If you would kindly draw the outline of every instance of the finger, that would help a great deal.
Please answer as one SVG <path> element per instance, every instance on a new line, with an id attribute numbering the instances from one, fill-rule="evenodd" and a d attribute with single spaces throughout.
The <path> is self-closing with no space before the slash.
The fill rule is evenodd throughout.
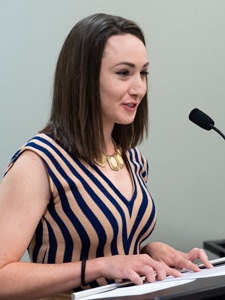
<path id="1" fill-rule="evenodd" d="M 196 259 L 198 259 L 204 264 L 206 268 L 212 268 L 213 266 L 210 262 L 206 253 L 203 249 L 195 248 L 191 250 L 187 255 L 188 259 L 192 260 L 192 261 Z"/>
<path id="2" fill-rule="evenodd" d="M 200 261 L 204 264 L 206 268 L 213 268 L 213 266 L 210 262 L 208 258 L 208 257 L 203 249 L 199 249 L 199 257 Z"/>
<path id="3" fill-rule="evenodd" d="M 139 285 L 143 284 L 143 280 L 138 273 L 137 273 L 133 271 L 131 271 L 128 277 L 130 281 L 134 283 L 135 285 Z"/>
<path id="4" fill-rule="evenodd" d="M 196 248 L 194 248 L 186 254 L 186 258 L 192 261 L 196 259 L 200 259 L 200 258 L 204 259 L 208 259 L 208 258 L 204 250 L 202 249 Z"/>
<path id="5" fill-rule="evenodd" d="M 157 266 L 154 270 L 155 281 L 156 280 L 163 280 L 165 279 L 167 275 L 166 268 L 167 268 L 166 265 L 165 265 L 161 263 L 160 262 L 159 267 L 157 264 Z"/>
<path id="6" fill-rule="evenodd" d="M 161 262 L 155 262 L 152 267 L 154 271 L 155 279 L 156 280 L 164 280 L 168 274 L 169 276 L 172 271 L 172 275 L 177 277 L 181 275 L 180 272 L 179 272 L 175 270 L 171 271 L 172 269 L 169 268 L 165 263 Z"/>
<path id="7" fill-rule="evenodd" d="M 199 272 L 200 270 L 200 269 L 197 265 L 190 261 L 185 259 L 183 262 L 182 267 L 188 270 L 190 270 L 194 272 Z"/>
<path id="8" fill-rule="evenodd" d="M 148 282 L 155 282 L 158 276 L 158 274 L 157 273 L 153 271 L 154 272 L 148 272 L 148 274 L 146 274 L 146 276 L 145 281 Z M 163 280 L 161 279 L 160 279 L 158 280 Z"/>
<path id="9" fill-rule="evenodd" d="M 183 274 L 179 271 L 177 269 L 168 267 L 166 270 L 167 275 L 168 275 L 176 277 L 181 277 L 182 275 Z"/>
<path id="10" fill-rule="evenodd" d="M 145 281 L 149 282 L 153 282 L 156 281 L 157 271 L 151 266 L 144 265 L 144 267 L 143 265 L 140 272 L 138 272 L 141 276 L 145 276 Z M 165 280 L 166 274 L 166 273 L 164 270 L 164 278 Z M 160 273 L 162 273 L 162 270 L 159 270 Z M 163 275 L 160 274 L 160 276 L 163 276 Z"/>

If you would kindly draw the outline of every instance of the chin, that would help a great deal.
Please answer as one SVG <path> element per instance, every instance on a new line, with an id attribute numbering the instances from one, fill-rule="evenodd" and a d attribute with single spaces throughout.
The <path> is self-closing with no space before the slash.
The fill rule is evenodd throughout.
<path id="1" fill-rule="evenodd" d="M 131 125 L 129 124 L 133 123 L 134 119 L 130 121 L 122 121 L 116 122 L 116 124 L 123 125 Z"/>

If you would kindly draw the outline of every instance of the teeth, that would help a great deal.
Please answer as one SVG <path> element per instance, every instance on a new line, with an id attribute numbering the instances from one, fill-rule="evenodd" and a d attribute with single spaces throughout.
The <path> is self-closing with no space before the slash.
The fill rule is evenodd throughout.
<path id="1" fill-rule="evenodd" d="M 127 106 L 132 107 L 134 107 L 134 104 L 127 104 Z"/>

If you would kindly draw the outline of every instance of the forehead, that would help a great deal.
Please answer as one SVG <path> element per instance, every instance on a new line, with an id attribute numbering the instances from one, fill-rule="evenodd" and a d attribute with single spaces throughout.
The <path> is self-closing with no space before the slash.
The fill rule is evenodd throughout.
<path id="1" fill-rule="evenodd" d="M 133 35 L 129 34 L 125 34 L 121 35 L 114 35 L 109 38 L 106 43 L 103 55 L 103 59 L 106 58 L 121 60 L 126 60 L 137 58 L 142 60 L 147 61 L 147 53 L 146 48 L 142 41 L 140 39 Z"/>

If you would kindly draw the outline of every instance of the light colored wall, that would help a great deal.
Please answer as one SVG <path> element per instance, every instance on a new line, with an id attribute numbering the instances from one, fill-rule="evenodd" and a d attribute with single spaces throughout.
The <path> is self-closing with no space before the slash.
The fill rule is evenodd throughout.
<path id="1" fill-rule="evenodd" d="M 121 15 L 134 20 L 143 28 L 146 36 L 151 67 L 149 79 L 150 134 L 148 139 L 140 148 L 149 160 L 150 170 L 148 185 L 158 210 L 158 223 L 150 240 L 164 241 L 181 250 L 186 251 L 195 246 L 202 247 L 203 240 L 224 238 L 224 211 L 225 207 L 224 194 L 224 174 L 225 170 L 224 141 L 215 132 L 207 132 L 197 127 L 188 120 L 188 113 L 195 107 L 202 109 L 215 119 L 217 127 L 225 131 L 225 87 L 224 83 L 225 57 L 225 0 L 118 0 L 111 1 L 99 0 L 84 0 L 80 1 L 70 0 L 0 0 L 0 138 L 1 142 L 0 171 L 2 175 L 10 158 L 19 147 L 45 124 L 49 114 L 51 99 L 53 74 L 57 57 L 63 42 L 70 29 L 81 18 L 95 12 L 103 12 Z"/>

